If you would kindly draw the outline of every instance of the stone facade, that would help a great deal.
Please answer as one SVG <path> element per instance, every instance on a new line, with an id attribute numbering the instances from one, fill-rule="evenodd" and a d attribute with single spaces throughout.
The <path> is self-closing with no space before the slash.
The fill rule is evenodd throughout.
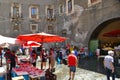
<path id="1" fill-rule="evenodd" d="M 98 1 L 97 3 L 93 4 L 89 2 L 91 0 L 71 0 L 72 2 L 72 10 L 71 14 L 69 14 L 66 12 L 68 8 L 67 5 L 68 5 L 67 3 L 69 0 L 29 0 L 1 0 L 0 3 L 0 11 L 1 9 L 0 16 L 0 25 L 1 29 L 0 30 L 0 34 L 3 35 L 8 36 L 15 37 L 20 34 L 30 33 L 41 32 L 46 32 L 55 34 L 67 37 L 69 38 L 68 42 L 69 42 L 72 44 L 79 46 L 83 46 L 88 45 L 90 40 L 93 38 L 98 38 L 96 37 L 90 37 L 95 34 L 92 33 L 95 32 L 99 31 L 96 35 L 99 35 L 100 31 L 99 29 L 100 25 L 107 21 L 114 19 L 119 18 L 118 20 L 120 20 L 120 1 L 118 0 L 95 0 Z M 11 13 L 11 4 L 13 3 L 17 3 L 21 4 L 21 9 L 22 17 L 19 17 L 23 19 L 20 22 L 21 25 L 19 31 L 14 31 L 12 25 L 10 13 Z M 39 20 L 36 21 L 32 20 L 29 19 L 29 8 L 31 4 L 36 4 L 40 7 L 38 7 L 39 15 Z M 47 20 L 46 15 L 46 6 L 50 6 L 48 5 L 52 5 L 54 10 L 54 19 L 52 20 Z M 38 24 L 38 28 L 37 31 L 33 32 L 30 29 L 30 24 Z M 59 10 L 60 5 L 63 5 L 63 13 L 59 14 L 60 8 Z M 48 26 L 50 26 L 50 30 L 49 31 Z M 102 27 L 101 31 L 103 29 Z M 51 27 L 52 25 L 52 29 Z"/>

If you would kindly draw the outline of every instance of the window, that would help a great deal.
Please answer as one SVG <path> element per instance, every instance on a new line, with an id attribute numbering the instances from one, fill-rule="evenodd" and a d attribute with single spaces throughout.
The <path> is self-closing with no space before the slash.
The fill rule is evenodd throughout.
<path id="1" fill-rule="evenodd" d="M 62 31 L 62 36 L 66 37 L 67 33 L 67 31 L 68 30 L 64 29 Z"/>
<path id="2" fill-rule="evenodd" d="M 69 14 L 73 13 L 74 9 L 74 0 L 65 0 L 67 1 L 66 4 L 66 13 Z"/>
<path id="3" fill-rule="evenodd" d="M 15 23 L 14 25 L 13 23 L 13 31 L 20 31 L 20 24 L 19 23 Z"/>
<path id="4" fill-rule="evenodd" d="M 30 5 L 29 10 L 29 15 L 30 19 L 34 20 L 39 19 L 39 10 L 38 12 L 39 6 L 37 5 Z"/>
<path id="5" fill-rule="evenodd" d="M 21 4 L 17 3 L 13 3 L 11 6 L 11 16 L 10 14 L 11 18 L 12 22 L 11 20 L 12 24 L 13 31 L 20 31 L 21 22 L 22 18 L 21 11 Z"/>
<path id="6" fill-rule="evenodd" d="M 13 3 L 11 7 L 11 17 L 21 17 L 21 5 L 17 3 Z"/>
<path id="7" fill-rule="evenodd" d="M 53 9 L 49 8 L 47 8 L 47 17 L 49 18 L 53 18 Z"/>
<path id="8" fill-rule="evenodd" d="M 48 31 L 49 33 L 53 33 L 54 31 L 53 26 L 51 25 L 48 26 Z"/>
<path id="9" fill-rule="evenodd" d="M 64 5 L 60 4 L 59 9 L 59 14 L 62 14 L 64 11 Z"/>
<path id="10" fill-rule="evenodd" d="M 46 15 L 48 20 L 50 20 L 54 19 L 54 10 L 53 6 L 49 5 L 48 7 L 47 5 L 46 11 Z"/>
<path id="11" fill-rule="evenodd" d="M 30 31 L 34 32 L 38 31 L 38 24 L 30 24 Z"/>
<path id="12" fill-rule="evenodd" d="M 101 0 L 88 0 L 88 6 L 90 7 L 91 6 L 99 3 L 103 1 Z"/>

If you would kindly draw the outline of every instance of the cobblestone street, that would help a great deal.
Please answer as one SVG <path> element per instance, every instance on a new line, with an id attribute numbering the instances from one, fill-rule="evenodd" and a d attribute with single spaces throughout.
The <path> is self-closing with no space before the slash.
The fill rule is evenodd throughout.
<path id="1" fill-rule="evenodd" d="M 100 62 L 98 66 L 97 59 L 93 57 L 92 57 L 88 59 L 85 59 L 87 58 L 81 59 L 79 60 L 79 64 L 77 68 L 76 74 L 75 75 L 75 79 L 73 80 L 107 80 L 106 77 L 105 72 L 104 74 L 104 70 L 101 63 Z M 57 63 L 55 66 L 55 70 L 54 74 L 58 75 L 57 76 L 57 80 L 68 80 L 69 79 L 69 75 L 68 70 L 69 72 L 68 68 L 69 69 L 67 65 L 61 64 L 58 65 Z M 41 64 L 40 60 L 37 60 L 37 68 L 41 69 L 40 68 L 40 64 Z M 120 77 L 118 74 L 116 79 L 116 80 L 120 80 L 120 78 L 117 78 Z M 118 66 L 117 71 L 120 71 L 120 69 Z M 47 64 L 47 69 L 48 67 L 48 62 Z M 116 73 L 119 74 L 119 72 Z"/>
<path id="2" fill-rule="evenodd" d="M 90 58 L 92 59 L 87 59 L 89 60 L 85 59 L 79 60 L 82 62 L 79 62 L 79 64 L 77 68 L 77 71 L 75 76 L 75 80 L 107 80 L 106 77 L 105 73 L 104 75 L 104 69 L 103 71 L 102 66 L 96 66 L 98 65 L 94 62 L 97 61 L 93 59 L 95 58 Z M 69 72 L 68 68 L 69 69 L 67 65 L 62 64 L 60 65 L 56 65 L 55 68 L 56 68 L 54 74 L 58 75 L 57 76 L 57 80 L 68 80 L 69 79 L 69 75 L 68 70 Z M 40 66 L 40 62 L 36 65 L 38 65 L 38 68 L 40 68 L 39 64 Z M 116 80 L 120 80 L 120 78 L 116 78 Z"/>

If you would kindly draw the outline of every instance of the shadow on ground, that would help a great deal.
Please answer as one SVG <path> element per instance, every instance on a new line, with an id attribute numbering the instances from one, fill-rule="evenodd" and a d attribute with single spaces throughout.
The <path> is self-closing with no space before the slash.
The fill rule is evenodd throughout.
<path id="1" fill-rule="evenodd" d="M 92 71 L 97 72 L 103 74 L 105 74 L 105 71 L 103 65 L 103 58 L 102 58 L 98 60 L 97 57 L 93 56 L 94 57 L 84 58 L 79 59 L 79 63 L 78 67 L 81 68 Z M 120 66 L 116 65 L 115 64 L 116 73 L 116 77 L 119 78 L 120 78 Z"/>

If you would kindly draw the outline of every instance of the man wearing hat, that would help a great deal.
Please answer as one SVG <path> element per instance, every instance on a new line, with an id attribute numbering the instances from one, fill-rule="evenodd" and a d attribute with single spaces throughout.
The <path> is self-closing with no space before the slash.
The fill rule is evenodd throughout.
<path id="1" fill-rule="evenodd" d="M 108 80 L 110 80 L 110 76 L 112 73 L 112 80 L 116 80 L 115 79 L 114 69 L 115 71 L 114 67 L 114 63 L 113 65 L 114 61 L 113 57 L 114 55 L 114 53 L 111 49 L 109 52 L 108 50 L 108 54 L 109 55 L 105 56 L 104 61 L 104 66 L 106 71 L 107 79 Z"/>

